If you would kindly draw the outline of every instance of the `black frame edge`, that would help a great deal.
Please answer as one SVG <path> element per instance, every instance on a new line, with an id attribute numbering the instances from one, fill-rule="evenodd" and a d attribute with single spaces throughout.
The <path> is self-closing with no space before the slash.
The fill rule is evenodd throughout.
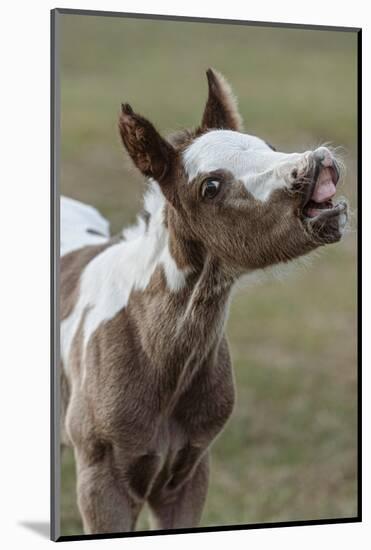
<path id="1" fill-rule="evenodd" d="M 96 540 L 109 539 L 153 536 L 162 535 L 173 535 L 199 533 L 239 531 L 243 530 L 280 528 L 285 527 L 311 526 L 356 523 L 362 521 L 357 517 L 351 517 L 349 518 L 315 520 L 310 520 L 264 523 L 247 525 L 243 524 L 208 527 L 182 529 L 166 530 L 140 531 L 117 533 L 86 535 L 76 535 L 60 536 L 56 542 L 63 542 L 85 540 Z"/>
<path id="2" fill-rule="evenodd" d="M 58 226 L 57 204 L 59 200 L 57 181 L 57 167 L 58 125 L 57 118 L 59 113 L 58 96 L 58 72 L 59 62 L 57 48 L 57 20 L 58 10 L 54 9 L 50 11 L 50 264 L 51 268 L 50 277 L 50 296 L 51 300 L 50 309 L 50 344 L 51 348 L 50 381 L 50 454 L 51 458 L 50 473 L 50 539 L 58 542 L 60 535 L 60 522 L 59 505 L 56 498 L 60 498 L 59 484 L 60 470 L 58 466 L 60 462 L 58 455 L 59 449 L 59 418 L 57 414 L 57 401 L 56 397 L 59 390 L 58 377 L 58 353 L 56 333 L 59 329 L 57 301 L 58 287 L 58 260 L 59 256 L 58 235 Z"/>
<path id="3" fill-rule="evenodd" d="M 183 16 L 167 14 L 162 15 L 150 13 L 118 12 L 114 11 L 107 11 L 66 8 L 55 8 L 56 13 L 68 15 L 80 15 L 106 17 L 114 17 L 159 20 L 210 23 L 220 24 L 243 25 L 287 28 L 307 30 L 355 32 L 359 31 L 360 27 L 335 26 L 307 24 L 260 21 L 243 20 L 235 19 L 228 19 L 188 16 Z"/>
<path id="4" fill-rule="evenodd" d="M 363 146 L 362 141 L 362 29 L 359 29 L 357 36 L 357 208 L 358 220 L 357 243 L 357 311 L 358 315 L 357 330 L 357 357 L 358 361 L 357 378 L 357 406 L 357 445 L 358 449 L 357 474 L 358 479 L 357 490 L 358 495 L 357 510 L 360 521 L 362 521 L 362 150 Z"/>
<path id="5" fill-rule="evenodd" d="M 51 347 L 50 390 L 50 458 L 51 462 L 50 467 L 50 536 L 51 540 L 57 540 L 57 535 L 55 531 L 56 518 L 55 501 L 55 479 L 56 475 L 55 468 L 54 419 L 55 415 L 54 404 L 54 388 L 55 376 L 54 353 L 54 301 L 55 297 L 54 278 L 54 234 L 53 230 L 54 226 L 54 194 L 55 190 L 54 179 L 54 133 L 55 127 L 54 123 L 55 105 L 55 54 L 54 49 L 55 27 L 55 11 L 51 9 L 50 16 L 50 261 L 51 265 L 50 282 L 50 343 Z"/>

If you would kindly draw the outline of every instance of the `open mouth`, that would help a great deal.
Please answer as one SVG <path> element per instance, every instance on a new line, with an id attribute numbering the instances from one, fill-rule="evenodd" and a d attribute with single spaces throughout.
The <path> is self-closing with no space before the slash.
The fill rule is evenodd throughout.
<path id="1" fill-rule="evenodd" d="M 335 163 L 332 166 L 324 167 L 320 164 L 316 165 L 312 184 L 308 186 L 308 189 L 305 198 L 303 209 L 304 216 L 308 218 L 314 218 L 320 215 L 333 214 L 337 212 L 339 205 L 333 203 L 333 198 L 336 193 L 336 188 L 339 178 L 339 171 Z"/>

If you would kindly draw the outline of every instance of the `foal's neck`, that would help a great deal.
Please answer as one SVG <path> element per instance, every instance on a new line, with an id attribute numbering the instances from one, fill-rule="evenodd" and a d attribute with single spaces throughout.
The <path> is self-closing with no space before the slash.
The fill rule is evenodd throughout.
<path id="1" fill-rule="evenodd" d="M 169 253 L 175 262 L 178 268 L 182 270 L 187 274 L 185 279 L 186 287 L 186 292 L 189 297 L 189 306 L 196 303 L 212 311 L 218 311 L 219 307 L 211 307 L 217 305 L 216 302 L 223 302 L 229 295 L 235 278 L 229 270 L 224 266 L 220 260 L 212 255 L 199 240 L 192 237 L 187 228 L 173 209 L 167 209 L 165 216 L 168 231 L 169 235 L 168 242 Z M 198 310 L 200 314 L 203 311 Z"/>
<path id="2" fill-rule="evenodd" d="M 174 407 L 182 393 L 186 391 L 197 373 L 202 369 L 206 370 L 214 368 L 217 358 L 220 343 L 222 339 L 227 318 L 229 301 L 231 293 L 232 282 L 225 277 L 217 262 L 211 257 L 207 256 L 201 271 L 197 273 L 192 273 L 188 276 L 183 303 L 176 313 L 166 341 L 166 350 L 162 350 L 162 371 L 164 375 L 162 387 L 167 389 L 161 395 L 166 410 L 170 410 Z M 169 304 L 172 298 L 168 295 Z M 166 313 L 166 300 L 164 310 Z"/>
<path id="3" fill-rule="evenodd" d="M 181 380 L 188 379 L 196 372 L 200 365 L 216 352 L 223 334 L 231 292 L 234 281 L 231 275 L 224 269 L 219 260 L 211 255 L 201 244 L 185 236 L 182 227 L 177 226 L 173 221 L 168 223 L 169 237 L 168 245 L 170 253 L 174 259 L 178 267 L 186 270 L 187 274 L 184 288 L 179 299 L 179 308 L 175 310 L 174 329 L 168 341 L 169 357 L 171 363 L 174 356 L 178 358 L 177 367 L 171 366 L 172 370 L 177 369 Z M 168 303 L 174 303 L 174 294 L 168 291 L 167 296 Z M 166 316 L 167 308 L 165 304 L 164 312 Z"/>
<path id="4" fill-rule="evenodd" d="M 143 290 L 134 291 L 130 305 L 130 310 L 135 318 L 144 351 L 154 366 L 159 386 L 159 398 L 162 408 L 169 410 L 177 400 L 180 394 L 185 391 L 200 368 L 212 368 L 222 339 L 233 281 L 219 261 L 208 252 L 203 245 L 194 238 L 188 229 L 170 208 L 163 208 L 161 212 L 152 215 L 152 221 L 140 247 L 145 250 L 146 238 L 151 249 L 148 249 L 150 258 L 155 257 L 156 268 L 153 272 L 148 286 Z"/>

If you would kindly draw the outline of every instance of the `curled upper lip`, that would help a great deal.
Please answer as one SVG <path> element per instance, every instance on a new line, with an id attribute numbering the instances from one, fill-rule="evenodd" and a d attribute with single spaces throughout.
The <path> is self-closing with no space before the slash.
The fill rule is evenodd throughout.
<path id="1" fill-rule="evenodd" d="M 331 160 L 331 165 L 324 165 L 323 158 L 315 153 L 314 153 L 311 160 L 311 164 L 309 169 L 305 177 L 305 180 L 310 182 L 305 185 L 303 192 L 303 202 L 302 204 L 303 208 L 308 204 L 312 197 L 314 192 L 315 187 L 319 177 L 321 170 L 327 168 L 331 171 L 332 175 L 332 180 L 336 186 L 340 177 L 340 173 L 339 166 L 337 162 L 333 157 Z"/>

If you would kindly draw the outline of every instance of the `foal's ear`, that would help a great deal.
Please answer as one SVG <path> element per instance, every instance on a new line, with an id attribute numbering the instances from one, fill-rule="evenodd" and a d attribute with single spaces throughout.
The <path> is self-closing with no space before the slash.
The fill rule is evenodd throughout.
<path id="1" fill-rule="evenodd" d="M 239 113 L 236 99 L 229 84 L 223 76 L 213 69 L 209 68 L 206 73 L 208 82 L 209 93 L 202 120 L 201 130 L 214 129 L 227 129 L 239 131 L 242 130 L 242 119 Z"/>
<path id="2" fill-rule="evenodd" d="M 153 178 L 160 183 L 164 182 L 174 164 L 176 153 L 172 146 L 161 136 L 150 122 L 140 115 L 135 113 L 129 104 L 122 104 L 122 111 L 119 120 L 119 129 L 122 140 L 130 156 L 137 167 L 145 176 Z"/>

